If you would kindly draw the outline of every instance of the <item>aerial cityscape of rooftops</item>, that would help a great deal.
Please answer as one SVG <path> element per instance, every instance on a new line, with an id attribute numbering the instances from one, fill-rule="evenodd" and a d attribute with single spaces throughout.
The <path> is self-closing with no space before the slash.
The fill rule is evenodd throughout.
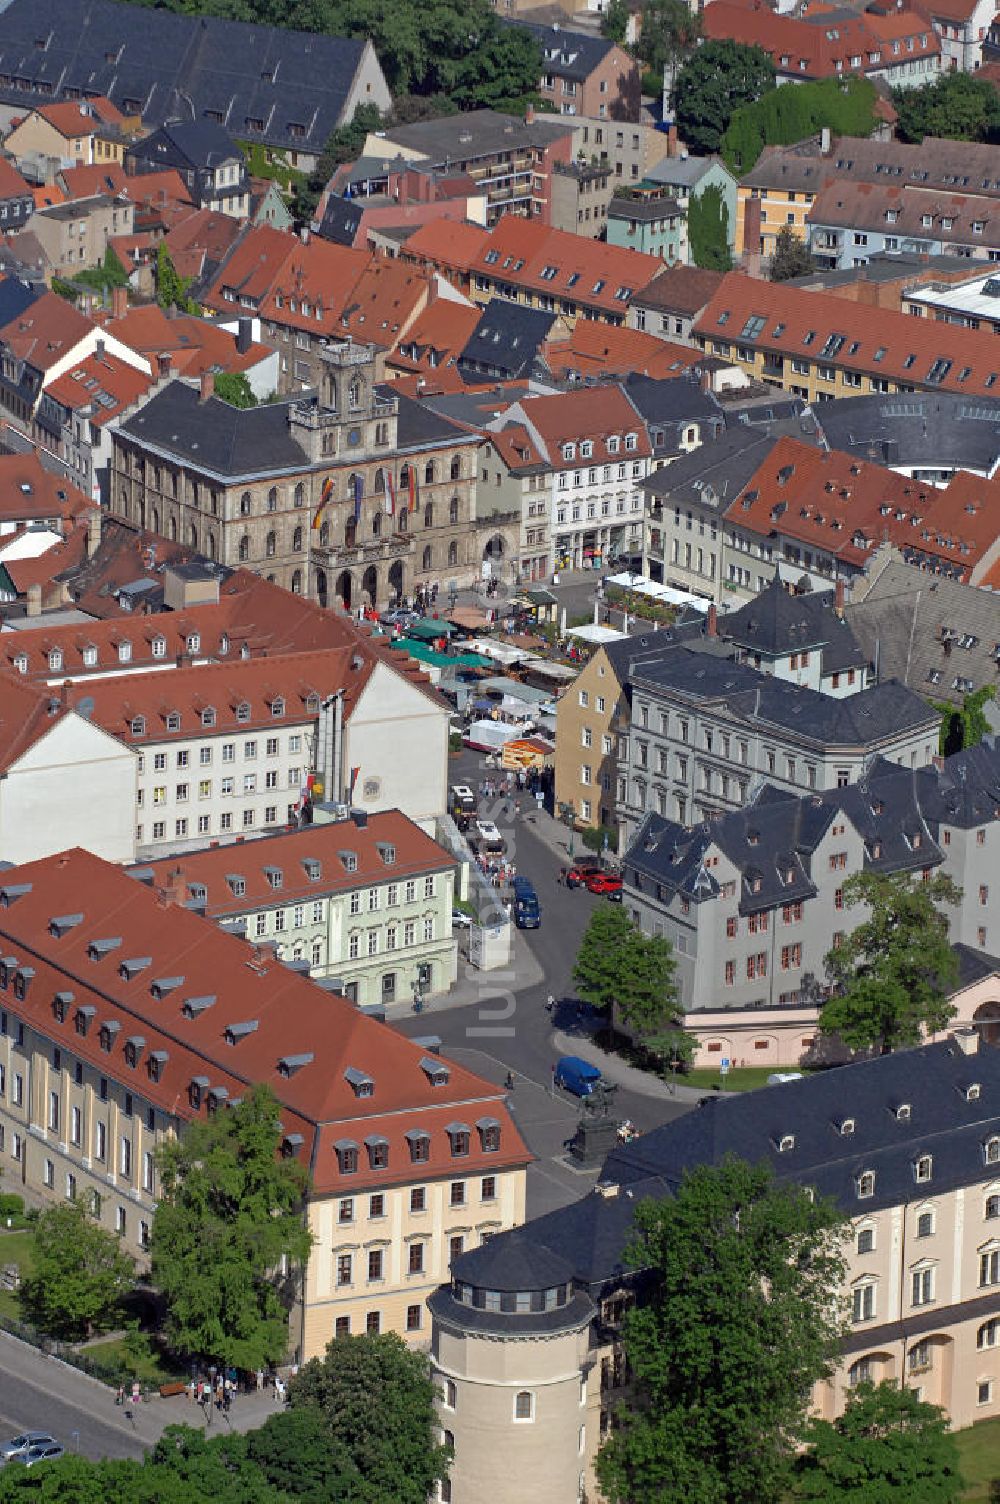
<path id="1" fill-rule="evenodd" d="M 988 0 L 553 0 L 0 0 L 0 1498 L 132 1504 L 986 1504 L 1000 1497 L 1000 18 Z"/>

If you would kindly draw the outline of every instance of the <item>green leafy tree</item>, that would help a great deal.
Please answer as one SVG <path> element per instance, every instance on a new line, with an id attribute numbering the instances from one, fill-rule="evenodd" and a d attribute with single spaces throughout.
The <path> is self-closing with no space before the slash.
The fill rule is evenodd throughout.
<path id="1" fill-rule="evenodd" d="M 939 750 L 942 755 L 949 756 L 965 748 L 976 746 L 991 732 L 992 728 L 985 711 L 986 704 L 997 697 L 995 686 L 989 684 L 964 697 L 960 709 L 945 702 L 932 702 L 942 716 L 939 740 Z"/>
<path id="2" fill-rule="evenodd" d="M 312 1241 L 302 1215 L 309 1174 L 296 1158 L 280 1158 L 279 1104 L 267 1088 L 257 1085 L 234 1108 L 190 1125 L 179 1139 L 164 1144 L 157 1155 L 162 1189 L 152 1228 L 152 1271 L 167 1306 L 167 1336 L 177 1351 L 249 1370 L 282 1359 L 287 1348 L 287 1316 L 290 1297 L 278 1273 L 283 1258 L 304 1264 Z"/>
<path id="3" fill-rule="evenodd" d="M 220 372 L 214 377 L 214 394 L 235 408 L 248 409 L 259 405 L 245 373 Z"/>
<path id="4" fill-rule="evenodd" d="M 434 1402 L 435 1392 L 426 1355 L 409 1349 L 395 1333 L 341 1338 L 330 1343 L 323 1359 L 315 1358 L 302 1367 L 290 1386 L 289 1399 L 293 1411 L 303 1409 L 320 1413 L 340 1465 L 350 1471 L 353 1504 L 425 1504 L 436 1482 L 447 1475 L 451 1451 L 437 1441 L 439 1425 Z"/>
<path id="5" fill-rule="evenodd" d="M 1000 139 L 1000 96 L 992 83 L 964 72 L 945 72 L 933 82 L 916 89 L 896 88 L 891 93 L 898 117 L 897 132 L 904 141 L 921 142 L 926 135 L 973 141 L 995 141 Z"/>
<path id="6" fill-rule="evenodd" d="M 942 872 L 923 882 L 906 873 L 893 874 L 865 871 L 851 875 L 842 886 L 845 907 L 865 906 L 866 917 L 824 960 L 833 991 L 821 1010 L 819 1022 L 822 1033 L 837 1033 L 852 1050 L 879 1048 L 883 1053 L 920 1043 L 925 1031 L 936 1032 L 945 1027 L 955 1011 L 948 998 L 958 979 L 958 963 L 948 939 L 948 920 L 938 905 L 959 903 L 962 891 Z"/>
<path id="7" fill-rule="evenodd" d="M 791 226 L 785 225 L 779 229 L 770 268 L 770 279 L 775 283 L 811 273 L 815 270 L 815 264 L 807 246 L 803 240 L 797 236 Z"/>
<path id="8" fill-rule="evenodd" d="M 692 258 L 698 267 L 724 272 L 731 270 L 731 259 L 729 247 L 729 213 L 722 190 L 718 185 L 712 184 L 689 200 L 688 215 L 688 231 Z"/>
<path id="9" fill-rule="evenodd" d="M 841 1313 L 831 1297 L 844 1276 L 843 1222 L 835 1206 L 792 1183 L 776 1183 L 770 1168 L 729 1158 L 719 1166 L 702 1165 L 687 1174 L 674 1198 L 639 1203 L 635 1216 L 636 1239 L 628 1253 L 630 1264 L 647 1272 L 648 1296 L 624 1320 L 624 1344 L 634 1380 L 634 1394 L 597 1458 L 598 1480 L 611 1504 L 758 1504 L 783 1498 L 813 1385 L 832 1371 L 843 1327 Z"/>
<path id="10" fill-rule="evenodd" d="M 808 1432 L 808 1450 L 798 1459 L 794 1499 L 815 1504 L 837 1504 L 855 1499 L 860 1504 L 956 1504 L 963 1495 L 958 1448 L 942 1409 L 919 1400 L 913 1390 L 890 1381 L 875 1385 L 863 1382 L 851 1390 L 843 1416 L 835 1421 L 813 1420 Z"/>
<path id="11" fill-rule="evenodd" d="M 641 28 L 636 51 L 648 70 L 662 77 L 665 68 L 676 70 L 695 46 L 701 31 L 700 16 L 694 13 L 683 0 L 646 0 L 641 13 Z"/>
<path id="12" fill-rule="evenodd" d="M 175 306 L 183 311 L 197 314 L 199 310 L 196 304 L 188 297 L 188 290 L 191 284 L 191 278 L 183 278 L 177 273 L 176 268 L 164 241 L 157 246 L 156 272 L 155 277 L 157 293 L 157 301 L 162 308 L 168 309 Z"/>
<path id="13" fill-rule="evenodd" d="M 625 0 L 611 0 L 601 19 L 601 35 L 621 47 L 625 44 L 628 30 L 629 18 L 629 10 Z"/>
<path id="14" fill-rule="evenodd" d="M 795 143 L 828 127 L 834 135 L 869 137 L 875 126 L 876 89 L 869 79 L 857 77 L 845 79 L 837 77 L 797 85 L 793 88 L 776 88 L 766 93 L 758 100 L 735 111 L 721 143 L 722 156 L 733 172 L 741 176 L 752 169 L 765 146 Z"/>
<path id="15" fill-rule="evenodd" d="M 331 1435 L 325 1416 L 316 1405 L 305 1405 L 271 1415 L 262 1428 L 246 1433 L 246 1457 L 260 1469 L 271 1486 L 310 1504 L 351 1504 L 360 1485 L 358 1469 L 345 1446 Z"/>
<path id="16" fill-rule="evenodd" d="M 293 202 L 293 212 L 303 224 L 311 221 L 320 198 L 329 180 L 338 166 L 354 161 L 359 157 L 368 134 L 381 129 L 383 122 L 380 110 L 373 103 L 363 103 L 357 106 L 351 122 L 334 130 L 328 138 L 312 172 L 296 184 Z"/>
<path id="17" fill-rule="evenodd" d="M 775 70 L 770 56 L 761 49 L 726 40 L 706 42 L 690 56 L 678 73 L 674 84 L 673 101 L 679 135 L 695 152 L 707 154 L 717 152 L 735 111 L 755 101 L 775 86 Z"/>
<path id="18" fill-rule="evenodd" d="M 662 937 L 644 937 L 620 905 L 608 903 L 595 908 L 582 938 L 573 973 L 581 999 L 590 1006 L 607 1012 L 610 1026 L 613 1033 L 617 1008 L 626 1023 L 640 1034 L 654 1033 L 679 1021 L 674 977 L 675 963 L 671 944 Z"/>
<path id="19" fill-rule="evenodd" d="M 71 1339 L 87 1337 L 112 1325 L 135 1278 L 134 1261 L 122 1252 L 117 1236 L 103 1229 L 79 1202 L 64 1202 L 42 1211 L 33 1226 L 31 1270 L 21 1285 L 21 1306 L 27 1316 L 46 1334 Z"/>

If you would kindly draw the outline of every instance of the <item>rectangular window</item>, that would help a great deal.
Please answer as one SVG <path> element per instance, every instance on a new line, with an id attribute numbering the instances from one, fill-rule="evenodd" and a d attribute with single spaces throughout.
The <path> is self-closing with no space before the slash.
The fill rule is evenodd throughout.
<path id="1" fill-rule="evenodd" d="M 418 1241 L 410 1244 L 408 1254 L 408 1273 L 413 1274 L 422 1274 L 424 1270 L 424 1243 Z"/>
<path id="2" fill-rule="evenodd" d="M 368 1254 L 368 1282 L 377 1282 L 383 1280 L 383 1249 L 371 1249 Z"/>
<path id="3" fill-rule="evenodd" d="M 337 1257 L 336 1266 L 336 1281 L 337 1287 L 349 1286 L 352 1282 L 352 1254 L 342 1254 Z"/>

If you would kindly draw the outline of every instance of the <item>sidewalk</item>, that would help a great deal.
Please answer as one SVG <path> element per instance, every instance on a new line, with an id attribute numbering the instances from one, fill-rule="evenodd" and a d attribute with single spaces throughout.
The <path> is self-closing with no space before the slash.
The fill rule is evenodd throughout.
<path id="1" fill-rule="evenodd" d="M 428 1014 L 460 1007 L 518 993 L 541 985 L 545 979 L 544 971 L 535 958 L 522 932 L 512 926 L 512 948 L 511 961 L 507 966 L 491 971 L 481 971 L 471 966 L 467 959 L 467 942 L 459 941 L 458 980 L 448 993 L 426 999 L 421 1014 Z M 389 1022 L 395 1021 L 394 1015 L 389 1015 Z"/>
<path id="2" fill-rule="evenodd" d="M 705 1089 L 660 1080 L 649 1073 L 629 1065 L 618 1056 L 601 1049 L 589 1039 L 556 1031 L 552 1037 L 561 1054 L 575 1055 L 598 1067 L 605 1078 L 639 1094 L 671 1101 L 697 1103 L 707 1094 Z"/>

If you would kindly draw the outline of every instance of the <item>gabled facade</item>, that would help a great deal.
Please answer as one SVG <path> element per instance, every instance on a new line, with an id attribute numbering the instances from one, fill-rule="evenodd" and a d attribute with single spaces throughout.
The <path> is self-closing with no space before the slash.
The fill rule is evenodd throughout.
<path id="1" fill-rule="evenodd" d="M 178 172 L 195 206 L 223 213 L 239 220 L 245 219 L 249 212 L 249 176 L 244 155 L 221 126 L 208 122 L 191 123 L 178 122 L 163 125 L 131 146 L 125 158 L 126 169 L 132 176 L 169 170 Z"/>

